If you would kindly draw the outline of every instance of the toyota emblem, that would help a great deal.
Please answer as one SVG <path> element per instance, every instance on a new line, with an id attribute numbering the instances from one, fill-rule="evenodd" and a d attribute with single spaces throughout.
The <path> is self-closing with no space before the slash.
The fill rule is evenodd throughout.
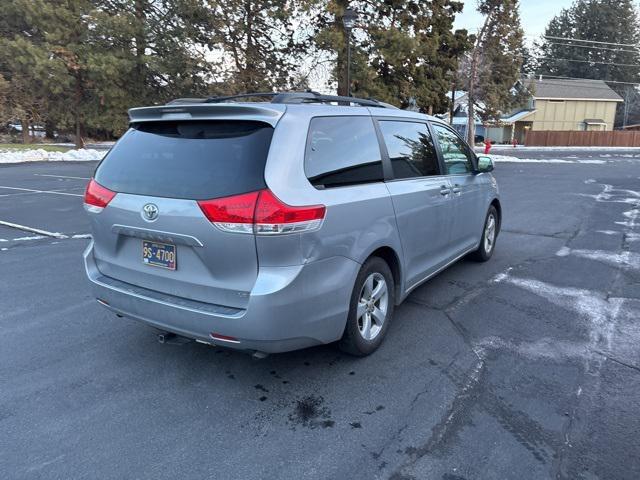
<path id="1" fill-rule="evenodd" d="M 159 211 L 158 207 L 154 204 L 149 203 L 149 204 L 144 205 L 142 209 L 142 215 L 145 220 L 149 221 L 153 221 L 157 219 L 158 217 Z"/>

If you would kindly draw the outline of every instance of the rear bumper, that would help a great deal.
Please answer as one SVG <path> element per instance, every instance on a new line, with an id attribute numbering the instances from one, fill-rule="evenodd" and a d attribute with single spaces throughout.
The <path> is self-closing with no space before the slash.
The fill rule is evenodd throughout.
<path id="1" fill-rule="evenodd" d="M 92 241 L 84 253 L 86 272 L 92 286 L 93 293 L 102 305 L 116 313 L 148 324 L 154 327 L 203 342 L 237 349 L 273 353 L 284 352 L 337 341 L 342 335 L 347 316 L 351 293 L 360 265 L 352 260 L 342 257 L 334 257 L 303 265 L 284 267 L 261 267 L 245 310 L 194 301 L 145 289 L 104 276 L 95 265 Z M 210 333 L 236 338 L 237 342 L 213 340 Z"/>

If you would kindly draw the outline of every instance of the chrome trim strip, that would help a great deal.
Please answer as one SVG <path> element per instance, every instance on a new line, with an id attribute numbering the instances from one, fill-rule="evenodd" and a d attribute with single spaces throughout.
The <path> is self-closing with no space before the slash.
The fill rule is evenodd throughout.
<path id="1" fill-rule="evenodd" d="M 411 291 L 450 266 L 455 263 L 463 257 L 477 249 L 472 247 L 460 255 L 444 265 L 432 273 L 428 275 L 424 278 L 418 281 L 412 286 L 405 290 L 405 295 L 408 295 Z"/>
<path id="2" fill-rule="evenodd" d="M 234 344 L 239 344 L 242 343 L 238 340 L 224 339 L 212 336 L 211 334 L 210 337 L 214 342 L 226 342 Z"/>
<path id="3" fill-rule="evenodd" d="M 199 314 L 213 317 L 217 317 L 235 319 L 240 318 L 245 314 L 246 310 L 243 310 L 235 315 L 228 315 L 220 313 L 213 313 L 191 308 L 185 306 L 174 304 L 135 293 L 109 285 L 100 282 L 90 276 L 89 277 L 91 282 L 104 288 L 137 298 L 159 304 Z M 108 304 L 106 306 L 111 309 L 121 310 Z"/>

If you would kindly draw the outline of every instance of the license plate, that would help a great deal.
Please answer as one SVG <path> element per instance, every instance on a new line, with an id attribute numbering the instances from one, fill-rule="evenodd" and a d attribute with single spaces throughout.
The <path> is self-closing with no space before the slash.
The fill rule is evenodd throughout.
<path id="1" fill-rule="evenodd" d="M 162 243 L 143 241 L 142 244 L 143 262 L 148 265 L 164 268 L 172 270 L 176 270 L 176 246 Z"/>

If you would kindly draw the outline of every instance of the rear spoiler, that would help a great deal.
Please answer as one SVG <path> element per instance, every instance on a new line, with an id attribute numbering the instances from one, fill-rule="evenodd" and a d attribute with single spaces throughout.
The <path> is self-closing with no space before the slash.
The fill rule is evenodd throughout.
<path id="1" fill-rule="evenodd" d="M 131 108 L 128 112 L 130 123 L 136 123 L 157 121 L 184 120 L 217 120 L 221 119 L 261 121 L 275 127 L 279 120 L 286 111 L 286 105 L 266 103 L 263 106 L 259 104 L 234 104 L 230 103 L 220 104 L 201 104 L 164 105 L 160 106 Z"/>

